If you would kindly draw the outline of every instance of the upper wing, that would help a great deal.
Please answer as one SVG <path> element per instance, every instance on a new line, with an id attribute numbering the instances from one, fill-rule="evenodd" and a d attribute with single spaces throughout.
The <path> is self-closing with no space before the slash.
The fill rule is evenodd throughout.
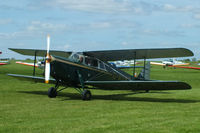
<path id="1" fill-rule="evenodd" d="M 25 55 L 36 56 L 34 55 L 39 56 L 45 57 L 45 56 L 47 52 L 46 50 L 32 49 L 22 49 L 12 48 L 8 48 L 11 50 L 20 54 Z M 58 51 L 54 50 L 50 50 L 50 54 L 58 56 L 65 57 L 65 58 L 70 56 L 72 52 Z"/>
<path id="2" fill-rule="evenodd" d="M 91 56 L 95 57 L 104 61 L 110 61 L 123 60 L 140 59 L 145 59 L 158 58 L 162 58 L 179 57 L 194 56 L 193 52 L 187 49 L 183 48 L 161 48 L 159 49 L 136 49 L 118 50 L 114 50 L 96 51 L 87 51 L 83 52 L 84 55 Z"/>
<path id="3" fill-rule="evenodd" d="M 193 52 L 187 49 L 183 48 L 163 48 L 161 49 L 135 49 L 119 50 L 115 50 L 97 51 L 86 51 L 82 53 L 85 55 L 95 57 L 104 61 L 111 61 L 122 60 L 141 59 L 161 58 L 180 57 L 193 56 Z M 8 48 L 11 50 L 24 55 L 29 55 L 33 56 L 35 55 L 44 57 L 46 54 L 46 50 L 30 49 L 24 49 Z M 51 49 L 50 54 L 58 56 L 65 57 L 65 58 L 71 55 L 72 52 L 58 51 L 52 50 Z"/>
<path id="4" fill-rule="evenodd" d="M 86 81 L 85 84 L 94 86 L 98 88 L 105 89 L 125 90 L 182 90 L 191 89 L 191 86 L 188 84 L 183 82 L 175 81 L 160 81 L 156 80 L 154 81 Z"/>

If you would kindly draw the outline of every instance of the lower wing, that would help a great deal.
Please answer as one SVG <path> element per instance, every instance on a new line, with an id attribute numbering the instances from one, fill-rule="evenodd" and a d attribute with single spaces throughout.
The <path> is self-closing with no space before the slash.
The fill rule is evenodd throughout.
<path id="1" fill-rule="evenodd" d="M 85 84 L 94 86 L 98 88 L 104 89 L 119 90 L 184 90 L 191 89 L 191 86 L 188 84 L 184 82 L 174 81 L 161 81 L 157 80 L 153 81 L 140 81 L 134 80 L 136 81 L 86 81 Z"/>
<path id="2" fill-rule="evenodd" d="M 12 74 L 8 74 L 6 75 L 10 76 L 20 79 L 24 80 L 28 80 L 38 82 L 44 83 L 45 82 L 45 78 L 44 77 L 30 76 L 26 75 Z M 53 84 L 57 83 L 56 82 L 55 79 L 50 78 L 49 82 Z"/>
<path id="3" fill-rule="evenodd" d="M 157 80 L 147 81 L 131 80 L 133 81 L 85 81 L 84 85 L 91 85 L 97 88 L 112 90 L 184 90 L 191 89 L 191 86 L 188 84 L 183 82 L 175 81 L 161 81 Z M 12 74 L 8 74 L 8 76 L 10 76 L 26 80 L 37 81 L 35 82 L 40 82 L 44 83 L 45 79 L 44 77 L 29 76 L 25 75 Z M 50 83 L 54 84 L 56 83 L 55 79 L 50 79 Z"/>

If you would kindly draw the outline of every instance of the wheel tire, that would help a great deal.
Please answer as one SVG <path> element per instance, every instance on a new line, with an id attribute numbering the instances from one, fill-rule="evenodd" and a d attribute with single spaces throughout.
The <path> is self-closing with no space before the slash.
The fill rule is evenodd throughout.
<path id="1" fill-rule="evenodd" d="M 92 96 L 90 91 L 88 90 L 84 90 L 82 94 L 82 100 L 91 100 L 91 96 Z"/>
<path id="2" fill-rule="evenodd" d="M 49 88 L 48 93 L 48 97 L 51 98 L 55 98 L 57 96 L 57 92 L 55 88 L 54 87 L 50 87 L 52 88 Z"/>

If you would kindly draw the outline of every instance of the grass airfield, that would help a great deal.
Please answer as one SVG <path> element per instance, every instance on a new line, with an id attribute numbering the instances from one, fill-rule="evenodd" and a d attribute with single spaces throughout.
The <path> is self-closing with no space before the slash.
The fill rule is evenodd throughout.
<path id="1" fill-rule="evenodd" d="M 170 68 L 164 69 L 159 66 L 152 66 L 151 71 L 151 78 L 161 80 L 178 80 L 186 82 L 192 86 L 192 90 L 174 91 L 150 91 L 150 93 L 146 93 L 129 91 L 117 91 L 95 90 L 91 90 L 93 96 L 91 101 L 82 101 L 79 93 L 72 88 L 67 89 L 59 93 L 57 97 L 53 99 L 48 98 L 47 91 L 52 85 L 19 80 L 12 77 L 7 76 L 6 73 L 22 74 L 31 76 L 33 68 L 32 67 L 15 64 L 12 61 L 10 65 L 0 66 L 0 133 L 15 133 L 19 132 L 32 133 L 41 133 L 45 132 L 52 133 L 61 133 L 65 132 L 70 133 L 122 133 L 134 133 L 200 133 L 200 71 L 196 70 L 177 68 L 176 69 Z M 37 75 L 41 74 L 42 70 L 36 69 Z M 127 70 L 127 72 L 132 72 L 132 70 Z"/>

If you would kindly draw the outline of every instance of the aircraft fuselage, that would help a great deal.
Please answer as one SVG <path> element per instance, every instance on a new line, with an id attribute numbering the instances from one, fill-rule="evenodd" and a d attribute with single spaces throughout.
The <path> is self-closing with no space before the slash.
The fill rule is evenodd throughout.
<path id="1" fill-rule="evenodd" d="M 126 80 L 131 80 L 132 76 L 128 75 L 114 67 L 108 63 L 106 63 L 95 58 L 90 57 L 81 55 L 81 54 L 74 53 L 68 58 L 53 56 L 52 54 L 53 60 L 51 63 L 51 76 L 61 83 L 66 84 L 70 86 L 75 86 L 79 84 L 80 84 L 80 80 L 86 81 L 90 80 L 95 81 L 107 81 Z M 81 80 L 80 78 L 81 75 Z"/>

